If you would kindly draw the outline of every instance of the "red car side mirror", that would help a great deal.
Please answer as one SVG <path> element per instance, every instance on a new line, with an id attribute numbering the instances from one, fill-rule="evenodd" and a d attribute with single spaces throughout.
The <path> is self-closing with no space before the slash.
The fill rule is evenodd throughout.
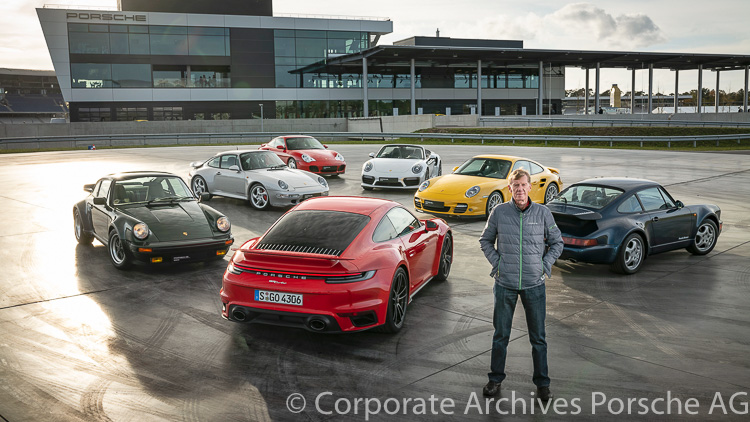
<path id="1" fill-rule="evenodd" d="M 277 146 L 277 149 L 284 151 L 287 149 L 282 145 L 278 145 L 280 146 Z"/>
<path id="2" fill-rule="evenodd" d="M 325 144 L 323 144 L 324 148 L 328 149 L 328 146 Z"/>

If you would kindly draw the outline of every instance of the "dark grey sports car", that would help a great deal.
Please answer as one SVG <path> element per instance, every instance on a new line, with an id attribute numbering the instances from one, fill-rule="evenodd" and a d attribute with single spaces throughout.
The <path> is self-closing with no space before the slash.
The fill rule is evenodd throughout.
<path id="1" fill-rule="evenodd" d="M 648 180 L 624 178 L 596 178 L 575 183 L 566 189 L 547 205 L 551 211 L 562 234 L 565 245 L 560 259 L 593 263 L 610 263 L 613 271 L 624 274 L 632 274 L 638 271 L 648 255 L 683 248 L 696 255 L 705 255 L 714 248 L 722 228 L 721 211 L 717 205 L 686 205 L 675 199 L 659 184 Z"/>
<path id="2" fill-rule="evenodd" d="M 214 209 L 199 202 L 181 178 L 171 173 L 159 172 L 129 172 L 105 176 L 95 184 L 84 185 L 84 189 L 91 194 L 73 207 L 74 231 L 77 241 L 81 244 L 90 244 L 95 238 L 107 246 L 110 260 L 117 269 L 126 269 L 136 260 L 154 264 L 173 262 L 196 261 L 223 258 L 233 241 L 230 224 L 226 217 Z"/>

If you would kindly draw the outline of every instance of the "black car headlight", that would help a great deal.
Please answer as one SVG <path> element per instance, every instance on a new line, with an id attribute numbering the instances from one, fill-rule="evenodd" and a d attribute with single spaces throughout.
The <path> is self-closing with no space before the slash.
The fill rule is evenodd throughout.
<path id="1" fill-rule="evenodd" d="M 427 180 L 420 185 L 418 189 L 420 192 L 423 191 L 429 187 L 431 181 Z"/>
<path id="2" fill-rule="evenodd" d="M 364 172 L 369 172 L 373 169 L 373 165 L 371 161 L 369 161 L 365 163 L 364 168 L 363 167 Z"/>
<path id="3" fill-rule="evenodd" d="M 283 190 L 287 190 L 288 188 L 288 184 L 282 180 L 279 180 L 278 182 L 278 186 Z"/>
<path id="4" fill-rule="evenodd" d="M 328 184 L 325 178 L 318 176 L 318 182 L 324 187 L 328 187 Z"/>
<path id="5" fill-rule="evenodd" d="M 231 226 L 229 221 L 227 217 L 223 216 L 219 218 L 218 218 L 216 222 L 216 225 L 218 229 L 222 232 L 226 232 L 230 230 Z"/>
<path id="6" fill-rule="evenodd" d="M 133 233 L 134 237 L 140 240 L 143 240 L 147 238 L 149 234 L 149 229 L 146 223 L 145 223 L 140 222 L 133 226 Z"/>
<path id="7" fill-rule="evenodd" d="M 413 165 L 412 169 L 411 169 L 414 174 L 419 174 L 422 172 L 423 168 L 422 164 L 418 164 L 420 163 Z"/>

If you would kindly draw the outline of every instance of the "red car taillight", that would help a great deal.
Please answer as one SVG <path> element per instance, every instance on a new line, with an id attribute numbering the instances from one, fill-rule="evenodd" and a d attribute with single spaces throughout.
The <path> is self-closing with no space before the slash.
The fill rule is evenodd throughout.
<path id="1" fill-rule="evenodd" d="M 564 244 L 574 246 L 585 247 L 598 245 L 597 239 L 585 239 L 566 237 L 562 237 Z"/>

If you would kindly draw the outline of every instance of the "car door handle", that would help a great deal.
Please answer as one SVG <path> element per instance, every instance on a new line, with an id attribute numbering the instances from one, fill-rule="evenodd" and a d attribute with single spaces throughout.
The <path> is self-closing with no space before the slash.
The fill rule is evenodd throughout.
<path id="1" fill-rule="evenodd" d="M 222 173 L 221 172 L 217 172 L 216 175 L 221 175 Z"/>
<path id="2" fill-rule="evenodd" d="M 659 221 L 659 217 L 654 217 L 653 216 L 652 221 L 656 222 Z"/>

